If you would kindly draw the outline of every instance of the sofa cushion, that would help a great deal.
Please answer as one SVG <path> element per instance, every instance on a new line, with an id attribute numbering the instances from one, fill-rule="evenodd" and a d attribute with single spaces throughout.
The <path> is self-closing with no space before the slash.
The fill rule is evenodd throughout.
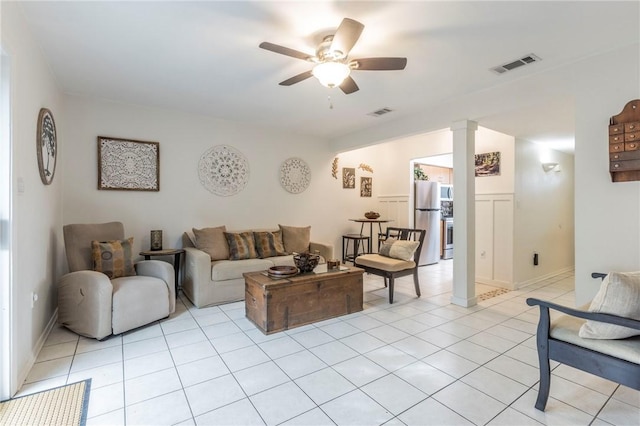
<path id="1" fill-rule="evenodd" d="M 136 275 L 134 267 L 132 252 L 133 237 L 124 240 L 96 241 L 91 241 L 93 264 L 93 270 L 103 273 L 111 279 Z"/>
<path id="2" fill-rule="evenodd" d="M 259 258 L 265 258 L 289 254 L 285 251 L 281 231 L 270 232 L 266 231 L 262 232 L 256 231 L 254 235 L 256 250 Z"/>
<path id="3" fill-rule="evenodd" d="M 377 254 L 366 254 L 356 257 L 356 266 L 365 266 L 386 271 L 395 272 L 415 268 L 416 264 L 414 261 L 407 261 L 384 256 Z"/>
<path id="4" fill-rule="evenodd" d="M 266 271 L 269 268 L 273 266 L 273 262 L 266 259 L 257 259 L 236 260 L 222 260 L 212 262 L 211 273 L 211 280 L 217 282 L 243 278 L 243 273 L 248 272 Z"/>
<path id="5" fill-rule="evenodd" d="M 284 248 L 287 253 L 303 253 L 309 251 L 310 241 L 310 226 L 304 227 L 298 227 L 279 225 L 280 231 L 281 229 L 284 244 Z"/>
<path id="6" fill-rule="evenodd" d="M 381 245 L 379 252 L 380 255 L 406 261 L 410 261 L 419 245 L 419 241 L 397 240 L 393 238 L 389 238 Z"/>
<path id="7" fill-rule="evenodd" d="M 635 337 L 619 340 L 608 340 L 581 338 L 578 332 L 585 323 L 584 319 L 578 318 L 568 315 L 562 315 L 552 321 L 550 328 L 550 336 L 555 339 L 559 340 L 592 350 L 596 352 L 605 354 L 637 364 L 640 364 L 640 337 Z"/>
<path id="8" fill-rule="evenodd" d="M 216 227 L 212 227 L 200 229 L 192 228 L 195 237 L 195 241 L 194 243 L 195 247 L 209 254 L 212 260 L 221 260 L 229 258 L 229 247 L 226 239 L 224 235 L 226 228 L 225 226 L 220 226 Z"/>
<path id="9" fill-rule="evenodd" d="M 604 313 L 640 320 L 640 272 L 631 272 L 627 273 L 611 272 L 603 280 L 599 290 L 592 302 L 589 311 Z M 620 339 L 640 335 L 640 330 L 589 320 L 580 329 L 579 336 L 584 338 L 597 339 Z"/>
<path id="10" fill-rule="evenodd" d="M 229 260 L 234 260 L 253 259 L 258 257 L 257 250 L 256 252 L 254 237 L 252 231 L 247 231 L 245 232 L 236 233 L 224 232 L 224 233 L 229 249 Z"/>

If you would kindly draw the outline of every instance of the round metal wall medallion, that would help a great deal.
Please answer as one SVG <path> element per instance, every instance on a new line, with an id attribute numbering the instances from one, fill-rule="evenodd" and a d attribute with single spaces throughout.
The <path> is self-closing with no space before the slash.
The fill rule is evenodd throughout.
<path id="1" fill-rule="evenodd" d="M 226 145 L 218 145 L 209 149 L 201 156 L 198 167 L 199 178 L 201 183 L 206 189 L 215 194 L 221 196 L 229 196 L 234 195 L 243 190 L 249 179 L 249 165 L 244 155 L 234 148 Z"/>
<path id="2" fill-rule="evenodd" d="M 282 187 L 289 192 L 295 194 L 301 193 L 309 186 L 311 178 L 311 172 L 307 163 L 303 159 L 292 157 L 283 162 L 280 169 L 280 182 Z"/>

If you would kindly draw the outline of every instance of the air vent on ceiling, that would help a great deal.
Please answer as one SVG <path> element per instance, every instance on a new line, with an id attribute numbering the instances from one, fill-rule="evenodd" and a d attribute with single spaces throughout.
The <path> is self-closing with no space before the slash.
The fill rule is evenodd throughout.
<path id="1" fill-rule="evenodd" d="M 368 115 L 375 117 L 378 117 L 388 113 L 392 112 L 393 110 L 387 107 L 385 107 L 367 114 Z"/>
<path id="2" fill-rule="evenodd" d="M 491 68 L 490 70 L 498 74 L 501 74 L 532 63 L 535 62 L 541 61 L 541 58 L 533 54 L 528 55 L 521 58 L 502 65 Z"/>

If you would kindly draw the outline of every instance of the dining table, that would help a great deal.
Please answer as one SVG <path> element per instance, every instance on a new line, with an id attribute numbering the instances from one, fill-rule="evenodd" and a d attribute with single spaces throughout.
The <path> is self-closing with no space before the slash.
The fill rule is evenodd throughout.
<path id="1" fill-rule="evenodd" d="M 382 234 L 382 224 L 385 223 L 392 222 L 392 219 L 386 219 L 378 218 L 374 219 L 362 218 L 349 219 L 349 220 L 361 224 L 360 234 L 363 235 L 364 228 L 367 223 L 369 224 L 369 238 L 370 236 L 369 245 L 369 253 L 373 253 L 373 225 L 377 222 L 379 229 L 379 233 Z"/>

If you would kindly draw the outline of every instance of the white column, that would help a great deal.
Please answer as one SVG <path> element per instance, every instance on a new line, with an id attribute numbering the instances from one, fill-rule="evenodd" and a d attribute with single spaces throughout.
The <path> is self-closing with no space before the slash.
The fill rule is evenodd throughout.
<path id="1" fill-rule="evenodd" d="M 463 120 L 452 123 L 451 130 L 453 134 L 453 147 L 454 225 L 453 288 L 451 303 L 465 307 L 473 306 L 477 304 L 475 293 L 475 155 L 475 133 L 477 129 L 477 123 L 473 121 Z"/>

